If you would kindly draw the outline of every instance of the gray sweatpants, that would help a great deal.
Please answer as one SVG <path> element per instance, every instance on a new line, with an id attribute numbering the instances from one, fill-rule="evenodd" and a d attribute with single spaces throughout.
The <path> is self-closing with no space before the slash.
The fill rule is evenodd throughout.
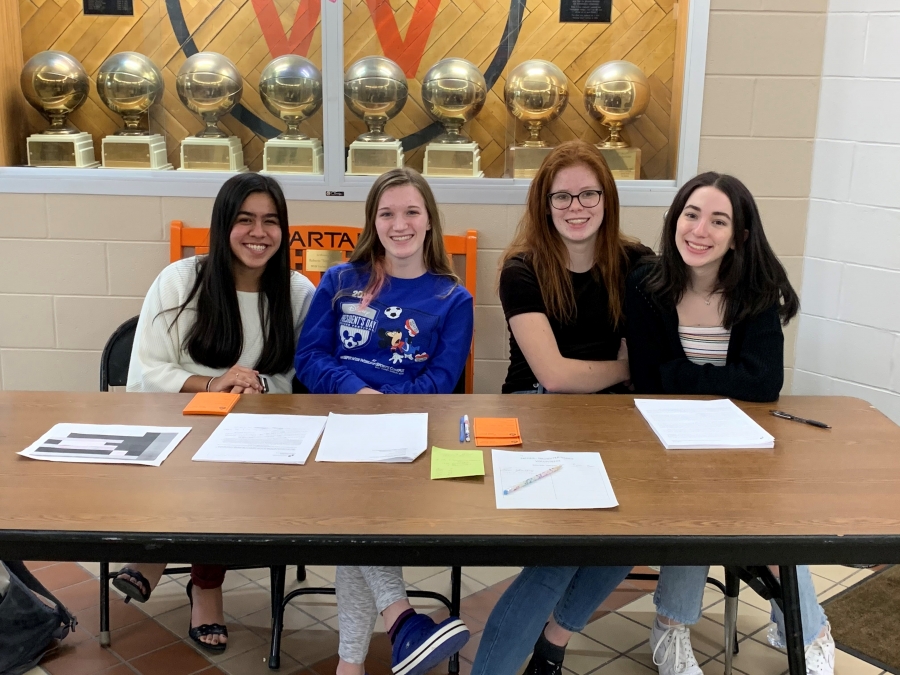
<path id="1" fill-rule="evenodd" d="M 407 598 L 406 590 L 401 567 L 373 566 L 338 566 L 336 570 L 336 580 L 335 585 L 338 610 L 339 632 L 339 656 L 346 662 L 354 664 L 363 664 L 365 659 L 378 614 L 394 603 Z"/>

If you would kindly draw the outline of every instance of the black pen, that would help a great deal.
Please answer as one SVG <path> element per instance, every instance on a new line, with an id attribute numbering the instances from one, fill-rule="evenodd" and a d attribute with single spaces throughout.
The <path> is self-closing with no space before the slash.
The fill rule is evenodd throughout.
<path id="1" fill-rule="evenodd" d="M 831 426 L 819 421 L 804 418 L 797 416 L 778 410 L 770 410 L 770 413 L 775 416 L 784 419 L 794 421 L 820 428 L 827 429 L 831 429 Z"/>

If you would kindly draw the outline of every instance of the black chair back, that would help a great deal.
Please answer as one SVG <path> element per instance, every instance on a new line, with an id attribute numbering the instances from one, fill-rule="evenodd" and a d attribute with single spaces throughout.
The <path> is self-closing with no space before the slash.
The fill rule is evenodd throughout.
<path id="1" fill-rule="evenodd" d="M 109 338 L 102 352 L 100 368 L 100 391 L 107 392 L 110 386 L 125 386 L 127 382 L 128 372 L 138 317 L 136 316 L 127 320 L 118 327 Z"/>

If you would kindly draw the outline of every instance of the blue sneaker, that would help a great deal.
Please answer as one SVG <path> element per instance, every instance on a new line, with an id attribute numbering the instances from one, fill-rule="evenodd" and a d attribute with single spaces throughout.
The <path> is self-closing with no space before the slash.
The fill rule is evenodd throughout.
<path id="1" fill-rule="evenodd" d="M 460 650 L 467 642 L 470 636 L 469 630 L 461 619 L 454 617 L 449 618 L 439 624 L 435 624 L 431 618 L 422 614 L 415 614 L 405 621 L 395 639 L 392 655 L 392 671 L 394 675 L 423 675 L 442 661 Z"/>

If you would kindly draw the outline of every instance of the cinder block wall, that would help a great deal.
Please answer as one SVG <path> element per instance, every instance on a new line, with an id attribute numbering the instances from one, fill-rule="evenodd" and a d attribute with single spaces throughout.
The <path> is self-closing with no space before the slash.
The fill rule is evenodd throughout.
<path id="1" fill-rule="evenodd" d="M 106 338 L 121 321 L 138 313 L 145 290 L 168 261 L 168 221 L 178 218 L 193 226 L 208 226 L 212 199 L 0 193 L 0 381 L 4 390 L 97 390 L 99 355 Z M 731 172 L 742 178 L 759 199 L 766 230 L 799 290 L 825 26 L 826 0 L 713 0 L 701 138 L 700 168 Z M 506 326 L 495 290 L 498 259 L 521 215 L 520 206 L 443 205 L 446 232 L 459 234 L 472 227 L 479 229 L 478 294 L 476 301 L 476 392 L 498 392 L 505 374 L 509 344 Z M 291 223 L 361 224 L 362 203 L 291 202 Z M 655 246 L 664 208 L 625 208 L 621 217 L 625 231 Z M 788 328 L 786 391 L 791 390 L 794 326 Z"/>
<path id="2" fill-rule="evenodd" d="M 900 424 L 900 204 L 900 132 L 894 112 L 900 104 L 900 62 L 897 47 L 900 37 L 900 3 L 886 3 L 873 0 L 832 0 L 829 11 L 806 244 L 806 258 L 794 393 L 848 395 L 864 398 Z"/>

